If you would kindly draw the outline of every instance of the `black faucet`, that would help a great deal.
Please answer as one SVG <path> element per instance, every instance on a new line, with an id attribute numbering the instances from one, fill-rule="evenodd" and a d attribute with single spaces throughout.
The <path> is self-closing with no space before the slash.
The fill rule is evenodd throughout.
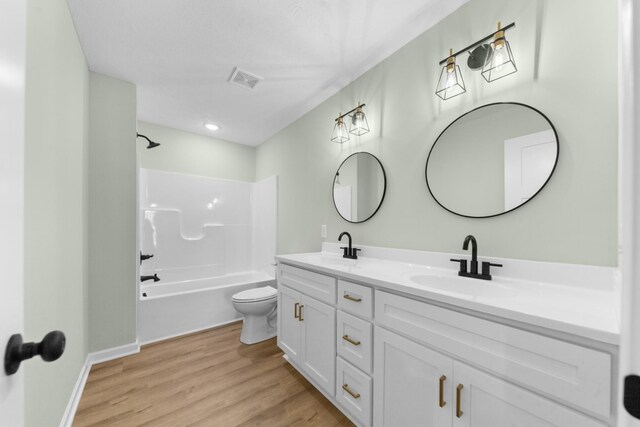
<path id="1" fill-rule="evenodd" d="M 460 268 L 458 274 L 460 276 L 486 280 L 491 280 L 490 268 L 491 266 L 498 267 L 502 267 L 502 264 L 491 263 L 486 261 L 482 262 L 482 271 L 480 275 L 478 272 L 477 249 L 477 241 L 473 235 L 467 235 L 463 244 L 463 250 L 468 250 L 469 242 L 471 242 L 472 246 L 471 271 L 467 271 L 467 259 L 451 259 L 451 261 L 460 263 Z"/>
<path id="2" fill-rule="evenodd" d="M 156 275 L 158 274 L 153 274 L 155 275 L 140 276 L 140 281 L 142 282 L 153 279 L 154 282 L 156 282 L 160 281 L 160 278 Z"/>
<path id="3" fill-rule="evenodd" d="M 465 239 L 463 245 L 463 250 L 468 250 L 469 242 L 471 242 L 472 246 L 471 272 L 471 274 L 477 274 L 478 270 L 477 251 L 477 241 L 473 235 L 468 235 Z"/>
<path id="4" fill-rule="evenodd" d="M 346 235 L 348 238 L 348 247 L 341 247 L 342 250 L 343 248 L 343 258 L 353 259 L 357 259 L 357 251 L 358 251 L 362 250 L 357 248 L 352 248 L 352 238 L 350 234 L 349 233 L 345 231 L 340 234 L 338 240 L 341 241 L 342 237 Z"/>

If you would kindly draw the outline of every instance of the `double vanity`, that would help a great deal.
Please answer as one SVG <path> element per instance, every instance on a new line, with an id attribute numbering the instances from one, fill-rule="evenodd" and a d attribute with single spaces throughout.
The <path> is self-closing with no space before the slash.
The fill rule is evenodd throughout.
<path id="1" fill-rule="evenodd" d="M 613 425 L 615 418 L 616 362 L 619 334 L 619 297 L 617 269 L 511 260 L 482 259 L 504 265 L 493 273 L 493 281 L 458 276 L 457 266 L 450 261 L 458 255 L 362 246 L 357 259 L 344 258 L 339 244 L 324 243 L 322 252 L 278 256 L 278 344 L 291 364 L 358 426 L 513 426 L 528 426 L 589 427 Z"/>

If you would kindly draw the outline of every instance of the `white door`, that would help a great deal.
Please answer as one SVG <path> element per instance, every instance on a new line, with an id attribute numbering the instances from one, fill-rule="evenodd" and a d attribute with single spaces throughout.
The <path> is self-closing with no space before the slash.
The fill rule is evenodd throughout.
<path id="1" fill-rule="evenodd" d="M 298 313 L 300 304 L 300 294 L 284 286 L 280 285 L 278 295 L 278 317 L 277 321 L 278 325 L 278 345 L 292 361 L 298 363 L 300 358 L 301 324 L 298 317 Z"/>
<path id="2" fill-rule="evenodd" d="M 301 367 L 316 383 L 332 396 L 334 395 L 336 354 L 336 317 L 335 308 L 303 295 L 299 313 L 302 327 Z"/>
<path id="3" fill-rule="evenodd" d="M 461 363 L 454 362 L 454 401 L 452 406 L 454 411 L 453 427 L 511 427 L 515 425 L 519 427 L 605 427 L 606 425 L 554 402 Z"/>
<path id="4" fill-rule="evenodd" d="M 23 332 L 23 195 L 24 190 L 23 177 L 25 79 L 26 31 L 26 2 L 22 0 L 1 0 L 0 5 L 0 154 L 0 226 L 0 350 L 3 361 L 7 342 L 12 334 Z M 23 424 L 23 368 L 11 376 L 5 375 L 4 364 L 0 372 L 0 426 L 19 426 Z"/>
<path id="5" fill-rule="evenodd" d="M 548 130 L 505 140 L 504 145 L 504 160 L 505 212 L 520 205 L 536 194 L 545 183 L 554 167 L 557 156 L 557 143 L 555 134 L 552 130 Z"/>
<path id="6" fill-rule="evenodd" d="M 389 331 L 376 326 L 374 336 L 374 425 L 378 427 L 397 427 L 416 426 L 447 427 L 451 426 L 454 402 L 452 390 L 453 382 L 453 363 L 452 359 Z"/>
<path id="7" fill-rule="evenodd" d="M 342 217 L 350 221 L 352 220 L 352 188 L 349 184 L 348 186 L 336 186 L 333 193 L 335 206 L 338 211 Z"/>

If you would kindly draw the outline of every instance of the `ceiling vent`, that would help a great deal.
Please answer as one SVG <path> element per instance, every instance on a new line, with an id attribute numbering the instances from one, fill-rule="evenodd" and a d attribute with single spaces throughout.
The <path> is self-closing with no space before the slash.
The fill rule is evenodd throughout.
<path id="1" fill-rule="evenodd" d="M 229 80 L 229 82 L 238 86 L 250 89 L 254 89 L 256 86 L 263 78 L 256 75 L 240 69 L 236 66 Z"/>

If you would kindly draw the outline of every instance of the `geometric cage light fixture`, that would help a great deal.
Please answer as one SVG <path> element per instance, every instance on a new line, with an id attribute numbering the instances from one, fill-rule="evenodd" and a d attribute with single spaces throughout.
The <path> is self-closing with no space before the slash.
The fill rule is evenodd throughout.
<path id="1" fill-rule="evenodd" d="M 369 132 L 370 130 L 366 116 L 362 108 L 367 104 L 359 103 L 356 107 L 344 114 L 341 113 L 336 119 L 331 137 L 331 141 L 342 144 L 350 139 L 349 134 L 360 136 Z M 349 125 L 347 130 L 347 123 L 345 123 L 345 116 Z"/>
<path id="2" fill-rule="evenodd" d="M 456 57 L 461 54 L 468 53 L 467 66 L 474 71 L 481 71 L 481 75 L 488 83 L 517 72 L 517 68 L 510 45 L 505 36 L 505 32 L 515 26 L 515 22 L 510 24 L 503 28 L 499 20 L 496 31 L 455 53 L 451 49 L 448 57 L 440 61 L 439 65 L 444 65 L 436 89 L 436 95 L 445 100 L 461 94 L 466 91 L 460 68 L 456 63 Z M 493 40 L 488 44 L 484 43 L 489 40 Z"/>

